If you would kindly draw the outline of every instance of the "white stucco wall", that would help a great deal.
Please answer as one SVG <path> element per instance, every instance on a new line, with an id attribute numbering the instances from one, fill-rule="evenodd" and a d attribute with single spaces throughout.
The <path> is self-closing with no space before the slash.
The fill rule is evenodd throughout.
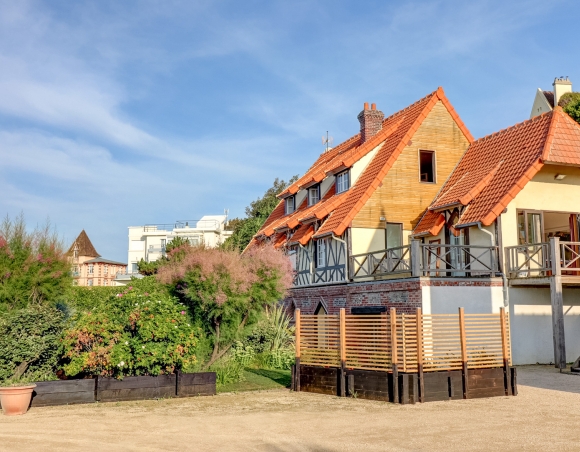
<path id="1" fill-rule="evenodd" d="M 538 88 L 535 96 L 530 116 L 530 118 L 537 116 L 552 110 L 551 106 L 548 102 L 541 88 Z"/>
<path id="2" fill-rule="evenodd" d="M 498 313 L 503 304 L 502 286 L 481 287 L 465 286 L 422 286 L 422 309 L 425 314 L 453 314 L 457 313 L 459 308 L 463 307 L 466 313 L 474 314 L 477 313 Z M 458 280 L 445 279 L 451 281 L 462 281 Z"/>
<path id="3" fill-rule="evenodd" d="M 511 287 L 509 291 L 510 297 L 510 320 L 512 344 L 512 357 L 514 364 L 520 364 L 549 363 L 554 361 L 550 292 L 550 288 L 517 288 Z M 564 311 L 565 315 L 564 325 L 566 344 L 566 355 L 567 362 L 572 362 L 580 356 L 580 288 L 563 288 Z"/>
<path id="4" fill-rule="evenodd" d="M 385 249 L 385 229 L 357 228 L 351 228 L 352 252 L 353 255 L 366 253 L 372 251 L 376 251 Z"/>

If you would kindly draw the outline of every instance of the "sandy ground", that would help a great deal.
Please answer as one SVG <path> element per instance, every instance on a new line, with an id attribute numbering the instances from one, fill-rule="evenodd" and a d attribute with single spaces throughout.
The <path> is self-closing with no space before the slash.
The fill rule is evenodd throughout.
<path id="1" fill-rule="evenodd" d="M 281 390 L 223 394 L 213 397 L 39 408 L 30 410 L 25 416 L 15 417 L 0 416 L 0 450 L 5 451 L 175 451 L 245 451 L 349 451 L 362 450 L 403 451 L 542 450 L 578 450 L 578 432 L 580 428 L 580 376 L 559 373 L 551 367 L 530 366 L 518 368 L 519 396 L 432 403 L 403 406 L 357 399 L 349 399 Z"/>

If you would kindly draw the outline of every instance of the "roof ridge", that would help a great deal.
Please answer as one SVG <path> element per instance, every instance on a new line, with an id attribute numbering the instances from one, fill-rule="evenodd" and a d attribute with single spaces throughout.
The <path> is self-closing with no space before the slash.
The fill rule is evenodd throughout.
<path id="1" fill-rule="evenodd" d="M 492 133 L 483 137 L 479 138 L 475 140 L 471 143 L 472 145 L 504 134 L 519 127 L 521 127 L 529 123 L 543 119 L 548 115 L 552 115 L 554 112 L 553 110 L 541 114 L 532 118 L 525 120 L 508 127 Z"/>
<path id="2" fill-rule="evenodd" d="M 387 121 L 406 112 L 420 103 L 435 95 L 437 95 L 439 88 L 438 89 L 434 91 L 415 102 L 402 109 L 397 111 L 388 117 L 383 120 L 383 124 Z"/>

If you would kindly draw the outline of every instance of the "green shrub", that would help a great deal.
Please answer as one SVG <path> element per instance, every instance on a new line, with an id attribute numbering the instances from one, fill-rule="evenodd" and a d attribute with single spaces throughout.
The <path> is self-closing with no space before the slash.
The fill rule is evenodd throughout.
<path id="1" fill-rule="evenodd" d="M 30 303 L 45 303 L 52 304 L 56 303 L 72 284 L 72 278 L 70 272 L 70 265 L 64 252 L 62 243 L 48 224 L 43 228 L 28 232 L 24 218 L 21 214 L 13 221 L 7 216 L 0 225 L 0 312 L 15 309 L 25 308 Z"/>
<path id="2" fill-rule="evenodd" d="M 37 380 L 54 379 L 59 359 L 59 338 L 64 325 L 64 315 L 60 310 L 46 306 L 33 305 L 26 308 L 5 313 L 0 320 L 0 380 L 27 378 Z"/>
<path id="3" fill-rule="evenodd" d="M 67 376 L 98 375 L 120 377 L 131 375 L 156 375 L 172 372 L 177 369 L 191 368 L 196 362 L 195 352 L 200 330 L 193 325 L 184 305 L 169 295 L 152 280 L 141 280 L 119 292 L 105 303 L 99 304 L 90 310 L 80 311 L 73 317 L 73 326 L 66 331 L 62 340 L 63 370 Z"/>
<path id="4" fill-rule="evenodd" d="M 208 370 L 216 372 L 216 382 L 218 386 L 244 381 L 244 371 L 245 367 L 243 363 L 240 362 L 230 355 L 227 355 L 212 365 Z"/>

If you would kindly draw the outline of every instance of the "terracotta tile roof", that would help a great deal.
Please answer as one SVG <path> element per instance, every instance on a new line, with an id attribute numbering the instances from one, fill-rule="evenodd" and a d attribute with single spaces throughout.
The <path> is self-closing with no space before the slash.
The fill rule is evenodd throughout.
<path id="1" fill-rule="evenodd" d="M 408 142 L 436 103 L 441 100 L 469 141 L 473 140 L 471 135 L 445 96 L 442 87 L 408 107 L 385 119 L 383 123 L 383 128 L 388 127 L 394 122 L 400 123 L 397 129 L 378 152 L 358 180 L 353 188 L 348 192 L 349 196 L 336 210 L 317 232 L 314 238 L 329 234 L 341 235 L 380 184 Z"/>
<path id="2" fill-rule="evenodd" d="M 438 235 L 445 223 L 445 218 L 442 213 L 430 210 L 427 210 L 422 217 L 414 231 L 414 235 L 421 235 L 428 234 L 432 236 Z"/>
<path id="3" fill-rule="evenodd" d="M 541 115 L 473 142 L 468 149 L 434 201 L 428 209 L 433 211 L 457 204 L 467 205 L 458 221 L 457 226 L 463 226 L 480 222 L 486 226 L 492 224 L 505 208 L 542 167 L 544 162 L 557 164 L 580 165 L 580 125 L 571 119 L 559 106 L 552 111 Z M 428 230 L 432 222 L 433 215 L 425 215 L 418 224 L 414 232 L 418 234 Z"/>
<path id="4" fill-rule="evenodd" d="M 292 245 L 298 243 L 302 245 L 306 245 L 311 238 L 314 233 L 314 226 L 311 224 L 305 225 L 299 227 L 293 235 L 288 241 L 288 245 Z"/>
<path id="5" fill-rule="evenodd" d="M 72 255 L 76 245 L 77 246 L 78 256 L 96 257 L 94 258 L 100 257 L 87 235 L 84 228 L 79 235 L 75 240 L 69 249 L 67 253 L 68 255 Z"/>
<path id="6" fill-rule="evenodd" d="M 554 108 L 554 93 L 550 91 L 543 91 L 543 93 L 546 99 L 551 107 Z"/>
<path id="7" fill-rule="evenodd" d="M 320 181 L 323 175 L 331 174 L 338 170 L 349 168 L 373 149 L 377 149 L 376 154 L 355 183 L 348 191 L 336 195 L 334 185 L 319 203 L 308 207 L 305 200 L 290 216 L 284 214 L 284 202 L 280 202 L 256 236 L 265 236 L 270 237 L 277 231 L 295 228 L 304 222 L 327 218 L 315 234 L 314 238 L 329 234 L 341 235 L 375 190 L 381 184 L 383 179 L 422 122 L 437 102 L 441 100 L 467 139 L 471 142 L 473 138 L 445 96 L 443 89 L 439 88 L 419 101 L 383 120 L 381 131 L 364 143 L 360 144 L 360 133 L 354 136 L 338 146 L 322 154 L 305 175 L 277 196 L 282 198 L 297 193 L 300 188 Z M 295 235 L 303 228 L 300 227 Z"/>

